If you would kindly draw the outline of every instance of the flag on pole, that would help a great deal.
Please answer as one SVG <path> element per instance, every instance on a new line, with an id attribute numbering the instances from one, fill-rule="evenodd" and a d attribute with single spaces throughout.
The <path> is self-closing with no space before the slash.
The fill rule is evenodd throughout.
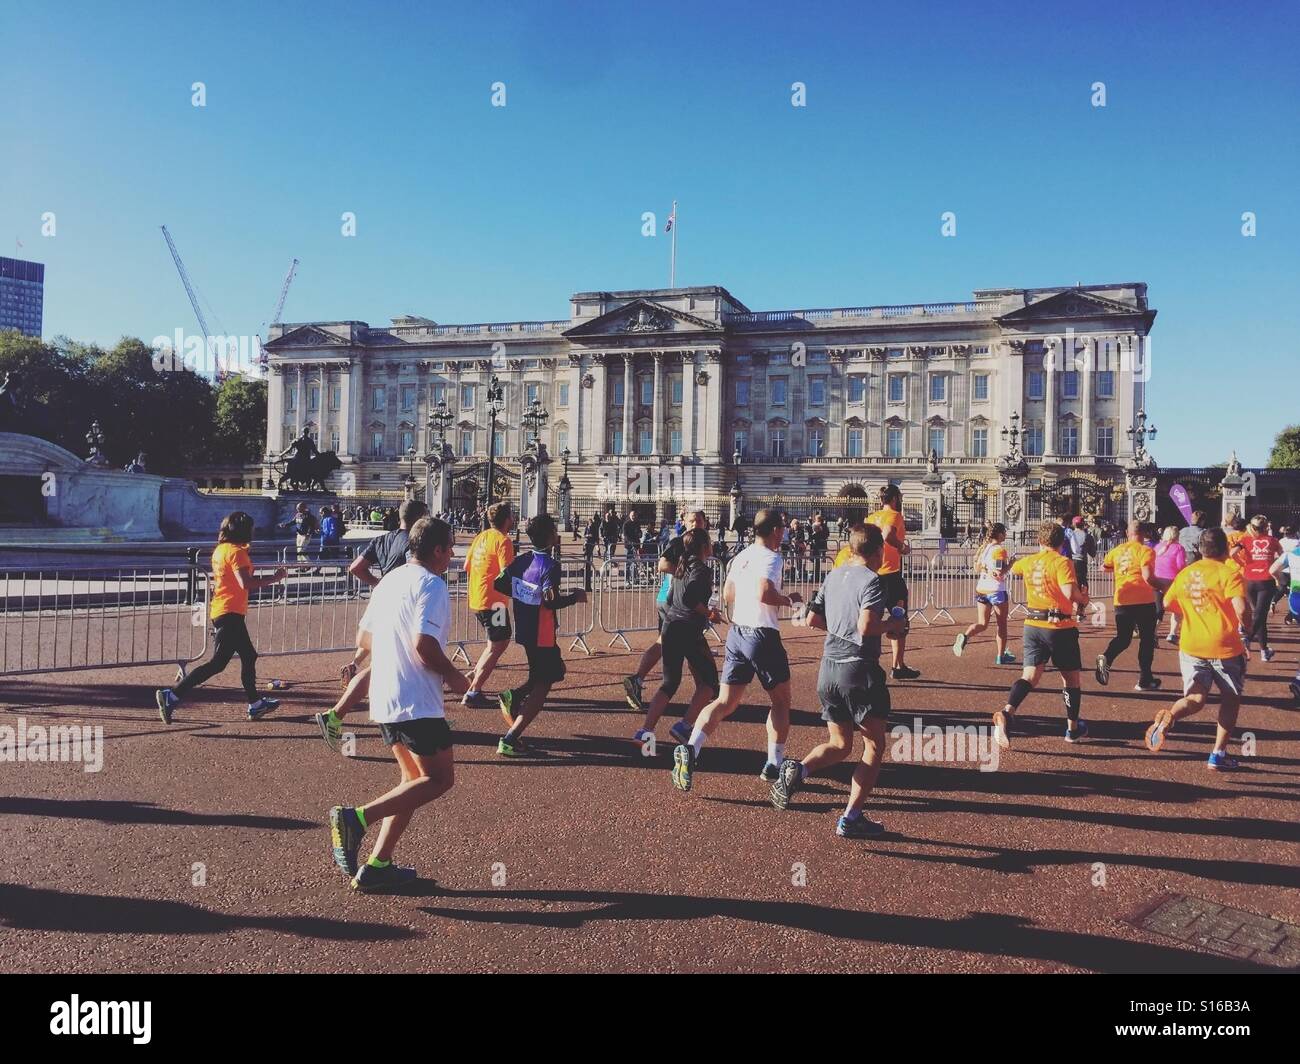
<path id="1" fill-rule="evenodd" d="M 673 209 L 667 221 L 664 229 L 665 233 L 672 231 L 675 221 L 675 216 L 676 204 L 674 203 Z"/>

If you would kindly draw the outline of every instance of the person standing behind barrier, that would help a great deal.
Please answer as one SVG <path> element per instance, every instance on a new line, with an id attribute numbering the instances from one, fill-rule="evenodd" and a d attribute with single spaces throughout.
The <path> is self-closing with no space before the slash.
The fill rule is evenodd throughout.
<path id="1" fill-rule="evenodd" d="M 802 583 L 807 581 L 807 566 L 808 538 L 806 530 L 796 517 L 789 526 L 789 542 L 790 554 L 794 561 L 794 575 L 797 582 Z"/>
<path id="2" fill-rule="evenodd" d="M 687 744 L 679 745 L 674 752 L 673 785 L 682 791 L 690 791 L 696 760 L 707 738 L 734 712 L 755 675 L 772 701 L 767 721 L 768 755 L 759 778 L 770 784 L 776 780 L 789 730 L 791 671 L 781 638 L 777 610 L 803 601 L 799 593 L 782 593 L 782 560 L 779 551 L 784 527 L 779 514 L 773 510 L 760 510 L 753 521 L 755 543 L 741 551 L 729 565 L 722 595 L 731 621 L 719 694 L 700 714 Z"/>
<path id="3" fill-rule="evenodd" d="M 257 721 L 280 705 L 277 699 L 258 697 L 255 666 L 257 654 L 251 642 L 246 623 L 250 591 L 270 586 L 285 579 L 288 570 L 280 566 L 271 576 L 256 577 L 249 552 L 254 526 L 253 517 L 241 511 L 234 511 L 223 519 L 211 560 L 212 578 L 209 614 L 216 635 L 212 658 L 195 668 L 174 688 L 165 688 L 155 691 L 155 700 L 163 723 L 172 724 L 174 711 L 188 692 L 224 670 L 236 654 L 240 657 L 242 686 L 248 702 L 247 711 L 248 719 Z"/>
<path id="4" fill-rule="evenodd" d="M 816 686 L 829 739 L 815 748 L 801 762 L 786 758 L 770 791 L 771 805 L 784 811 L 809 775 L 843 761 L 852 751 L 855 730 L 864 737 L 863 759 L 853 772 L 848 805 L 837 823 L 836 834 L 845 838 L 872 838 L 884 833 L 884 826 L 863 815 L 863 804 L 875 785 L 882 766 L 885 743 L 885 728 L 891 705 L 885 674 L 879 663 L 882 634 L 903 629 L 906 621 L 887 614 L 884 587 L 876 572 L 883 555 L 883 538 L 875 525 L 853 531 L 848 540 L 853 553 L 849 561 L 829 574 L 810 604 L 803 623 L 827 631 Z"/>
<path id="5" fill-rule="evenodd" d="M 813 561 L 813 581 L 820 586 L 823 576 L 830 535 L 830 529 L 819 511 L 813 515 L 809 537 L 809 544 Z"/>
<path id="6" fill-rule="evenodd" d="M 1010 746 L 1010 723 L 1022 702 L 1037 686 L 1047 664 L 1052 663 L 1061 673 L 1067 718 L 1066 741 L 1075 742 L 1085 737 L 1089 729 L 1081 719 L 1081 654 L 1074 606 L 1089 604 L 1087 591 L 1076 586 L 1073 566 L 1060 553 L 1065 531 L 1057 521 L 1047 521 L 1040 527 L 1038 537 L 1040 551 L 1015 561 L 1010 573 L 1024 579 L 1027 607 L 1023 638 L 1024 666 L 1021 677 L 1012 684 L 1005 707 L 993 714 L 994 739 L 1003 749 Z"/>
<path id="7" fill-rule="evenodd" d="M 660 585 L 656 595 L 659 638 L 646 649 L 641 658 L 636 672 L 624 678 L 625 697 L 629 706 L 639 712 L 644 712 L 643 689 L 644 680 L 659 661 L 663 653 L 662 638 L 671 587 L 672 574 L 677 570 L 684 550 L 684 537 L 675 537 L 669 543 L 658 560 L 657 570 L 660 575 Z M 690 528 L 707 531 L 709 527 L 707 517 L 701 509 L 690 514 Z M 673 735 L 682 743 L 686 739 Z"/>
<path id="8" fill-rule="evenodd" d="M 1070 558 L 1076 574 L 1076 585 L 1085 589 L 1088 587 L 1088 577 L 1089 559 L 1097 554 L 1097 543 L 1085 527 L 1085 518 L 1077 514 L 1072 520 L 1070 528 L 1066 530 L 1067 543 Z M 1081 613 L 1076 616 L 1076 620 L 1082 623 L 1084 619 Z"/>
<path id="9" fill-rule="evenodd" d="M 625 551 L 625 584 L 631 587 L 635 578 L 637 561 L 640 553 L 642 535 L 641 526 L 635 508 L 629 508 L 625 520 L 622 525 L 622 538 Z"/>
<path id="10" fill-rule="evenodd" d="M 1103 561 L 1103 568 L 1114 573 L 1114 602 L 1116 633 L 1095 664 L 1095 677 L 1099 685 L 1107 686 L 1112 665 L 1130 645 L 1135 627 L 1139 635 L 1138 661 L 1140 673 L 1136 688 L 1142 692 L 1160 689 L 1161 682 L 1152 672 L 1157 636 L 1158 617 L 1155 599 L 1158 593 L 1152 583 L 1155 563 L 1155 551 L 1145 543 L 1147 525 L 1135 520 L 1129 522 L 1127 542 L 1108 551 Z"/>
<path id="11" fill-rule="evenodd" d="M 585 588 L 588 592 L 592 592 L 592 584 L 595 554 L 600 539 L 601 529 L 601 522 L 598 514 L 593 512 L 585 528 L 584 557 L 585 561 L 584 580 Z"/>
<path id="12" fill-rule="evenodd" d="M 466 690 L 466 679 L 445 654 L 451 620 L 448 587 L 443 575 L 452 561 L 455 534 L 447 523 L 425 516 L 410 531 L 411 560 L 379 584 L 359 625 L 373 658 L 370 718 L 380 725 L 381 736 L 391 748 L 400 771 L 401 783 L 365 806 L 334 806 L 329 813 L 333 861 L 351 880 L 352 889 L 365 893 L 389 893 L 417 879 L 416 871 L 393 864 L 394 850 L 416 811 L 445 794 L 454 784 L 454 751 L 451 731 L 445 716 L 444 685 L 456 695 Z M 370 860 L 359 866 L 359 850 L 367 830 L 378 822 L 381 826 Z"/>
<path id="13" fill-rule="evenodd" d="M 636 742 L 643 743 L 654 734 L 655 726 L 680 686 L 683 664 L 689 664 L 695 684 L 695 691 L 686 713 L 669 731 L 679 744 L 687 741 L 694 723 L 703 707 L 719 694 L 718 671 L 705 637 L 709 623 L 720 623 L 722 618 L 717 609 L 710 606 L 713 590 L 712 549 L 708 532 L 703 528 L 694 528 L 683 534 L 675 568 L 668 574 L 669 590 L 663 613 L 659 644 L 663 649 L 663 675 L 660 687 L 647 710 L 645 720 L 633 737 Z"/>
<path id="14" fill-rule="evenodd" d="M 1006 529 L 1002 523 L 995 523 L 988 529 L 987 540 L 977 545 L 974 568 L 978 575 L 975 590 L 977 620 L 958 636 L 953 646 L 954 655 L 961 657 L 969 640 L 987 629 L 991 617 L 996 621 L 996 648 L 995 665 L 1015 664 L 1015 658 L 1008 650 L 1008 628 L 1009 596 L 1006 585 L 1006 578 L 1011 566 L 1010 554 L 1005 545 Z"/>
<path id="15" fill-rule="evenodd" d="M 515 558 L 514 548 L 509 536 L 517 523 L 510 503 L 503 502 L 492 505 L 488 510 L 489 528 L 479 533 L 469 547 L 464 566 L 468 576 L 468 606 L 487 635 L 488 645 L 481 653 L 463 700 L 464 705 L 471 708 L 490 708 L 495 704 L 483 691 L 483 687 L 509 646 L 512 635 L 509 614 L 510 597 L 497 590 L 494 585 L 497 578 Z"/>
<path id="16" fill-rule="evenodd" d="M 1269 521 L 1264 515 L 1256 515 L 1250 522 L 1248 533 L 1241 538 L 1236 558 L 1242 566 L 1246 589 L 1253 616 L 1253 626 L 1245 640 L 1245 651 L 1249 657 L 1251 642 L 1258 642 L 1264 662 L 1272 661 L 1275 653 L 1268 643 L 1268 621 L 1277 585 L 1271 569 L 1276 559 L 1284 556 L 1280 542 L 1270 534 Z"/>
<path id="17" fill-rule="evenodd" d="M 911 549 L 906 542 L 906 529 L 902 511 L 902 493 L 897 485 L 886 485 L 880 489 L 881 508 L 867 517 L 866 523 L 874 525 L 881 530 L 885 545 L 879 575 L 883 582 L 889 609 L 900 606 L 908 610 L 908 590 L 902 572 L 901 555 L 909 554 Z M 920 677 L 920 671 L 907 666 L 905 661 L 907 628 L 901 633 L 891 633 L 889 637 L 892 651 L 892 678 L 896 680 L 912 680 Z"/>
<path id="18" fill-rule="evenodd" d="M 510 728 L 498 743 L 497 754 L 508 757 L 529 756 L 535 752 L 531 746 L 523 743 L 522 734 L 540 712 L 551 687 L 565 678 L 566 670 L 556 638 L 558 609 L 587 601 L 586 591 L 561 592 L 561 565 L 547 553 L 558 541 L 558 532 L 553 517 L 541 513 L 529 520 L 526 532 L 534 550 L 517 556 L 495 579 L 495 590 L 514 599 L 516 641 L 524 648 L 528 663 L 527 679 L 520 687 L 503 691 L 497 701 Z"/>
<path id="19" fill-rule="evenodd" d="M 308 559 L 307 550 L 310 540 L 317 530 L 317 523 L 315 518 L 311 513 L 306 503 L 299 502 L 295 508 L 295 513 L 293 518 L 279 527 L 284 528 L 292 528 L 295 534 L 296 556 L 299 563 L 306 563 Z"/>
<path id="20" fill-rule="evenodd" d="M 603 561 L 608 562 L 613 560 L 615 553 L 615 548 L 621 534 L 621 523 L 618 518 L 615 508 L 611 505 L 606 510 L 601 526 L 601 530 L 604 549 Z"/>
<path id="21" fill-rule="evenodd" d="M 1157 629 L 1164 615 L 1163 597 L 1177 575 L 1187 564 L 1185 549 L 1180 542 L 1179 531 L 1176 526 L 1170 525 L 1163 530 L 1160 543 L 1155 547 L 1155 559 L 1152 582 L 1157 592 L 1156 602 L 1157 608 Z M 1178 614 L 1170 613 L 1170 629 L 1166 639 L 1171 644 L 1177 642 Z"/>
<path id="22" fill-rule="evenodd" d="M 335 515 L 333 509 L 329 506 L 322 506 L 321 511 L 321 524 L 320 528 L 321 546 L 319 557 L 322 561 L 332 559 L 337 556 L 342 540 L 342 530 L 340 518 Z"/>

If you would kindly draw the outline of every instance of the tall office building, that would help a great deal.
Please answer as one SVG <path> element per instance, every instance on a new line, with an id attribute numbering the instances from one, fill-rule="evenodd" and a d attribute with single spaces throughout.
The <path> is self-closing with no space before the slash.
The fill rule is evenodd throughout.
<path id="1" fill-rule="evenodd" d="M 44 264 L 0 256 L 0 331 L 13 329 L 27 335 L 39 337 L 42 333 L 43 305 Z"/>

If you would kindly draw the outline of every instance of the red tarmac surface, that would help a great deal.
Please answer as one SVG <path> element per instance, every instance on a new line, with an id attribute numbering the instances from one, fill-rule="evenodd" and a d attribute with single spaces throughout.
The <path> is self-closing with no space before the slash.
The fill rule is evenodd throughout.
<path id="1" fill-rule="evenodd" d="M 1164 692 L 1134 692 L 1136 644 L 1117 665 L 1107 689 L 1085 676 L 1084 718 L 1093 726 L 1090 742 L 1066 745 L 1057 675 L 1022 707 L 1020 730 L 993 773 L 968 764 L 887 764 L 869 810 L 891 833 L 876 842 L 845 841 L 832 834 L 852 763 L 801 791 L 788 813 L 773 811 L 761 781 L 766 706 L 759 688 L 705 750 L 692 794 L 671 789 L 669 719 L 660 723 L 658 758 L 645 759 L 629 738 L 640 720 L 623 702 L 620 681 L 638 657 L 620 649 L 568 654 L 569 677 L 531 732 L 550 756 L 536 763 L 498 758 L 499 713 L 453 708 L 458 780 L 449 795 L 417 814 L 398 855 L 429 878 L 407 896 L 357 897 L 330 861 L 326 809 L 377 797 L 398 778 L 376 728 L 354 713 L 358 756 L 348 761 L 325 748 L 310 717 L 336 697 L 339 653 L 262 658 L 259 677 L 290 680 L 277 715 L 247 723 L 235 665 L 180 708 L 170 729 L 159 722 L 151 695 L 175 670 L 155 667 L 0 679 L 0 725 L 103 724 L 106 739 L 103 772 L 86 774 L 78 764 L 0 764 L 0 969 L 11 972 L 494 971 L 1264 971 L 1125 923 L 1164 894 L 1185 894 L 1290 922 L 1300 922 L 1300 718 L 1286 690 L 1300 646 L 1277 614 L 1274 663 L 1253 659 L 1240 726 L 1256 736 L 1256 755 L 1235 775 L 1205 769 L 1214 726 L 1209 712 L 1173 735 L 1160 755 L 1145 752 L 1140 738 L 1155 709 L 1176 697 L 1177 652 L 1162 642 L 1156 660 Z M 955 626 L 915 629 L 909 658 L 924 678 L 893 685 L 894 724 L 986 724 L 1018 670 L 994 667 L 987 633 L 958 661 L 949 653 Z M 825 733 L 813 700 L 820 636 L 786 629 L 796 680 L 791 756 L 803 756 Z M 522 652 L 513 647 L 490 688 L 522 676 Z M 1106 637 L 1087 632 L 1084 662 L 1094 659 Z M 194 864 L 206 866 L 206 886 L 191 885 Z"/>

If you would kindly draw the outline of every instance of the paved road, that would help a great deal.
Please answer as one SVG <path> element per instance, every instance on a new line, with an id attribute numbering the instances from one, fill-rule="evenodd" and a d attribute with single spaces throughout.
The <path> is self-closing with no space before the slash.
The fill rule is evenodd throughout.
<path id="1" fill-rule="evenodd" d="M 373 727 L 359 723 L 357 757 L 344 761 L 321 744 L 309 715 L 333 699 L 336 655 L 264 658 L 261 675 L 291 681 L 277 718 L 245 722 L 234 667 L 163 726 L 151 708 L 151 687 L 171 679 L 166 667 L 0 680 L 0 725 L 100 724 L 107 735 L 103 771 L 85 774 L 77 764 L 0 764 L 0 925 L 5 926 L 2 969 L 21 972 L 124 971 L 1221 971 L 1256 967 L 1243 947 L 1146 931 L 1124 922 L 1171 894 L 1300 924 L 1300 726 L 1285 692 L 1300 646 L 1287 628 L 1273 664 L 1253 663 L 1243 722 L 1258 744 L 1247 770 L 1230 777 L 1204 769 L 1212 726 L 1208 719 L 1173 737 L 1162 755 L 1146 754 L 1139 738 L 1161 697 L 1135 692 L 1132 650 L 1102 693 L 1087 679 L 1084 712 L 1095 738 L 1075 747 L 1062 742 L 1059 694 L 1032 695 L 1023 714 L 1026 734 L 990 773 L 973 763 L 888 763 L 871 810 L 891 831 L 879 842 L 845 842 L 831 833 L 846 792 L 847 770 L 813 782 L 786 814 L 770 809 L 760 781 L 764 709 L 752 700 L 706 750 L 695 792 L 682 796 L 668 785 L 669 741 L 649 760 L 628 740 L 639 719 L 621 702 L 619 679 L 636 657 L 619 649 L 569 657 L 570 677 L 534 730 L 549 756 L 538 762 L 507 762 L 494 754 L 502 723 L 495 712 L 456 709 L 457 786 L 415 820 L 400 855 L 440 883 L 393 899 L 354 897 L 330 862 L 323 817 L 330 804 L 366 800 L 390 786 L 397 774 Z M 942 624 L 913 635 L 922 681 L 894 685 L 895 724 L 984 724 L 1015 673 L 993 667 L 986 636 L 959 663 L 948 650 L 956 629 Z M 797 672 L 792 754 L 805 753 L 823 734 L 811 698 L 820 642 L 811 632 L 786 633 Z M 1176 683 L 1176 653 L 1162 643 L 1156 666 L 1168 689 Z M 521 677 L 522 655 L 512 648 L 503 676 Z M 1089 632 L 1084 649 L 1095 656 L 1103 637 Z"/>

